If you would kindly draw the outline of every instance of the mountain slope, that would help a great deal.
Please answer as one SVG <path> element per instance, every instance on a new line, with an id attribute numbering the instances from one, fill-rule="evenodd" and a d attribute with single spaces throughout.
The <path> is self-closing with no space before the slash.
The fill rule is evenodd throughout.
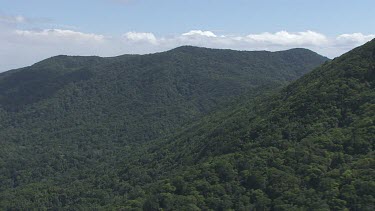
<path id="1" fill-rule="evenodd" d="M 242 94 L 260 86 L 277 86 L 297 78 L 328 59 L 304 49 L 296 49 L 283 52 L 243 52 L 227 50 L 217 50 L 185 46 L 163 53 L 144 55 L 128 55 L 110 58 L 57 56 L 38 63 L 29 67 L 0 74 L 0 108 L 9 116 L 8 121 L 18 122 L 16 126 L 30 130 L 36 129 L 57 132 L 62 128 L 66 140 L 75 138 L 77 129 L 84 132 L 89 131 L 83 137 L 87 136 L 92 133 L 92 128 L 117 140 L 130 143 L 146 141 L 165 135 L 186 123 L 204 115 L 218 107 Z M 2 126 L 14 127 L 13 122 Z"/>
<path id="2" fill-rule="evenodd" d="M 174 142 L 182 148 L 167 148 L 174 145 L 173 139 L 168 143 L 162 140 L 146 143 L 151 140 L 169 135 L 182 126 L 218 109 L 234 104 L 238 108 L 237 102 L 243 102 L 245 96 L 250 99 L 295 79 L 319 64 L 323 63 L 327 59 L 307 50 L 297 49 L 281 52 L 242 52 L 227 50 L 216 50 L 191 47 L 182 47 L 167 52 L 143 56 L 129 55 L 111 58 L 57 56 L 29 67 L 0 74 L 0 121 L 0 139 L 2 146 L 0 150 L 0 207 L 24 209 L 32 207 L 42 209 L 64 208 L 69 209 L 93 209 L 97 208 L 118 209 L 140 208 L 151 200 L 146 199 L 149 194 L 147 187 L 157 186 L 162 179 L 183 170 L 174 160 L 174 156 L 181 156 L 179 163 L 185 168 L 205 160 L 211 156 L 224 154 L 221 150 L 233 145 L 226 153 L 233 152 L 237 147 L 228 139 L 227 145 L 216 146 L 214 137 L 226 131 L 211 134 L 211 128 L 218 127 L 215 122 L 211 124 L 209 116 L 196 125 L 207 124 L 207 130 L 199 130 L 206 137 L 208 133 L 211 141 L 200 142 L 200 137 L 193 136 L 191 142 L 185 139 L 192 136 L 189 131 L 181 134 L 181 141 Z M 212 115 L 220 122 L 230 109 Z M 202 143 L 207 144 L 195 158 L 195 147 L 199 148 Z M 235 116 L 246 117 L 240 109 Z M 195 207 L 207 206 L 200 202 Z M 232 133 L 226 133 L 230 139 Z M 159 154 L 167 151 L 171 154 Z"/>
<path id="3" fill-rule="evenodd" d="M 264 210 L 374 210 L 375 194 L 375 161 L 374 156 L 375 134 L 375 40 L 374 40 L 324 65 L 291 84 L 274 96 L 260 97 L 247 102 L 234 105 L 229 109 L 218 112 L 203 119 L 174 137 L 152 143 L 143 150 L 133 155 L 133 160 L 122 163 L 124 170 L 118 174 L 120 178 L 134 186 L 142 185 L 146 194 L 137 198 L 146 210 L 155 210 L 161 208 L 168 210 L 194 210 L 203 209 L 224 210 L 228 209 L 243 210 L 259 209 Z M 128 202 L 128 208 L 136 206 Z M 135 179 L 130 175 L 138 175 Z"/>

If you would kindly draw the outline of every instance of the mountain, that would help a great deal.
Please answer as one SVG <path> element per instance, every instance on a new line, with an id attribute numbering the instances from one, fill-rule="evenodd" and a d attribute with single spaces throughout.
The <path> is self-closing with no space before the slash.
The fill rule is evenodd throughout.
<path id="1" fill-rule="evenodd" d="M 374 154 L 375 136 L 375 40 L 353 50 L 348 53 L 325 64 L 287 86 L 275 94 L 268 94 L 233 105 L 230 109 L 224 109 L 206 117 L 185 129 L 175 136 L 149 144 L 130 161 L 123 162 L 124 168 L 118 176 L 133 186 L 142 185 L 145 194 L 135 199 L 141 201 L 145 210 L 231 210 L 374 210 L 375 194 L 375 158 Z M 128 203 L 127 208 L 137 208 L 134 204 Z"/>
<path id="2" fill-rule="evenodd" d="M 82 134 L 84 138 L 94 133 L 100 133 L 122 142 L 134 143 L 153 139 L 169 133 L 177 128 L 210 112 L 242 94 L 261 87 L 270 87 L 280 85 L 297 78 L 328 59 L 308 50 L 302 49 L 296 49 L 280 52 L 245 52 L 226 50 L 218 50 L 184 46 L 167 52 L 147 55 L 126 55 L 112 58 L 57 56 L 28 67 L 10 71 L 0 74 L 0 111 L 10 117 L 4 122 L 11 121 L 3 126 L 49 131 L 49 134 L 63 133 L 66 139 L 76 139 L 78 130 L 86 134 Z"/>
<path id="3" fill-rule="evenodd" d="M 79 157 L 69 158 L 53 158 L 55 163 L 49 162 L 49 167 L 58 172 L 46 181 L 31 183 L 5 191 L 0 196 L 8 201 L 2 207 L 38 207 L 74 209 L 86 208 L 99 209 L 148 210 L 354 210 L 374 210 L 375 180 L 374 138 L 375 130 L 375 93 L 374 89 L 375 69 L 375 40 L 325 64 L 275 93 L 271 91 L 259 93 L 248 98 L 244 97 L 188 125 L 174 134 L 148 142 L 128 150 L 117 151 L 110 163 L 95 162 L 91 167 L 86 160 L 85 167 L 78 171 L 73 163 L 80 163 Z M 103 159 L 99 151 L 91 156 Z M 30 196 L 34 192 L 38 192 L 38 196 Z M 61 165 L 66 165 L 65 170 L 61 170 Z M 23 206 L 17 205 L 23 202 Z"/>
<path id="4" fill-rule="evenodd" d="M 175 183 L 167 182 L 177 175 L 184 180 L 192 169 L 190 176 L 200 182 L 202 173 L 196 171 L 208 162 L 238 153 L 245 154 L 242 144 L 248 127 L 260 119 L 267 118 L 269 104 L 261 100 L 263 95 L 301 76 L 328 59 L 303 48 L 278 52 L 217 50 L 185 46 L 167 52 L 145 55 L 127 55 L 111 58 L 58 56 L 39 62 L 34 65 L 0 74 L 0 140 L 2 146 L 0 150 L 0 208 L 5 209 L 54 209 L 58 208 L 69 209 L 152 209 L 156 208 L 177 209 L 179 204 L 189 206 L 181 209 L 199 208 L 221 209 L 215 200 L 230 196 L 227 200 L 235 206 L 234 196 L 222 189 L 226 181 L 213 178 L 221 195 L 212 193 L 210 198 L 194 185 L 189 184 L 189 192 L 178 190 Z M 234 188 L 247 189 L 240 181 Z M 251 132 L 249 137 L 262 137 Z M 249 111 L 249 105 L 259 106 Z M 181 201 L 171 202 L 172 196 Z M 204 183 L 209 188 L 214 184 Z M 248 117 L 252 113 L 250 124 Z"/>

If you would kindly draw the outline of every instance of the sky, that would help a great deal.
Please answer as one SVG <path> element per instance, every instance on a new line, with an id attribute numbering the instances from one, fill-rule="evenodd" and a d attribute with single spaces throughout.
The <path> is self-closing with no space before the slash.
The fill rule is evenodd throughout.
<path id="1" fill-rule="evenodd" d="M 330 58 L 336 57 L 370 40 L 375 38 L 375 0 L 369 0 L 63 0 L 0 0 L 0 72 L 31 65 L 36 62 L 57 55 L 80 55 L 115 56 L 125 54 L 143 54 L 164 51 L 183 45 L 191 45 L 204 47 L 243 50 L 264 50 L 275 51 L 293 48 L 307 48 Z"/>

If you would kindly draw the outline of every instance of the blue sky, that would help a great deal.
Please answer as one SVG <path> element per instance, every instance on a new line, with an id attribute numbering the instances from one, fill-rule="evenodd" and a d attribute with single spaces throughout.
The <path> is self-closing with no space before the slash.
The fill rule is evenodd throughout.
<path id="1" fill-rule="evenodd" d="M 166 50 L 182 45 L 193 45 L 216 48 L 228 48 L 242 50 L 282 50 L 295 47 L 301 47 L 308 48 L 326 56 L 333 58 L 375 37 L 375 1 L 365 0 L 265 0 L 259 1 L 249 0 L 113 0 L 0 0 L 0 71 L 29 65 L 42 59 L 59 54 L 112 56 L 128 53 L 149 53 Z"/>

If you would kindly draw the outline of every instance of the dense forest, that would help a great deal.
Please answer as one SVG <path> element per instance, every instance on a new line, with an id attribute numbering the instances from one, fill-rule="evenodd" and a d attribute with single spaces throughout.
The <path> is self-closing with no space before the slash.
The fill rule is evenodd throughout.
<path id="1" fill-rule="evenodd" d="M 128 55 L 112 58 L 59 56 L 48 59 L 32 66 L 0 74 L 0 209 L 65 209 L 69 210 L 92 209 L 127 210 L 354 210 L 375 210 L 375 158 L 374 154 L 375 128 L 375 39 L 331 61 L 305 49 L 295 49 L 279 52 L 245 52 L 187 47 L 178 48 L 167 52 L 140 56 Z"/>
<path id="2" fill-rule="evenodd" d="M 158 179 L 144 185 L 147 198 L 142 207 L 151 210 L 163 209 L 168 210 L 231 210 L 375 210 L 375 158 L 374 154 L 375 134 L 375 40 L 369 43 L 327 63 L 276 93 L 243 103 L 226 110 L 207 117 L 197 124 L 190 127 L 177 136 L 164 140 L 162 150 L 157 142 L 150 145 L 142 154 L 150 156 L 135 159 L 133 163 L 126 165 L 126 172 L 139 172 L 138 166 L 146 166 L 141 173 L 146 178 L 155 178 L 155 171 L 148 171 L 157 169 Z M 165 168 L 170 173 L 165 176 Z M 134 184 L 142 183 L 138 179 Z"/>
<path id="3" fill-rule="evenodd" d="M 222 106 L 239 96 L 253 89 L 262 90 L 258 87 L 275 87 L 286 83 L 299 77 L 328 59 L 306 49 L 296 49 L 278 52 L 255 52 L 207 49 L 188 46 L 184 46 L 167 52 L 145 55 L 127 55 L 111 58 L 58 56 L 43 61 L 29 67 L 10 71 L 0 74 L 0 106 L 1 116 L 7 115 L 2 125 L 3 130 L 21 129 L 30 133 L 36 132 L 37 137 L 41 131 L 46 131 L 43 135 L 52 136 L 47 139 L 53 139 L 57 136 L 64 136 L 65 141 L 77 138 L 78 133 L 86 133 L 78 136 L 81 140 L 73 140 L 74 144 L 92 140 L 94 134 L 124 143 L 136 143 L 154 139 L 170 133 L 187 123 L 195 120 Z M 16 139 L 22 143 L 21 131 Z"/>

